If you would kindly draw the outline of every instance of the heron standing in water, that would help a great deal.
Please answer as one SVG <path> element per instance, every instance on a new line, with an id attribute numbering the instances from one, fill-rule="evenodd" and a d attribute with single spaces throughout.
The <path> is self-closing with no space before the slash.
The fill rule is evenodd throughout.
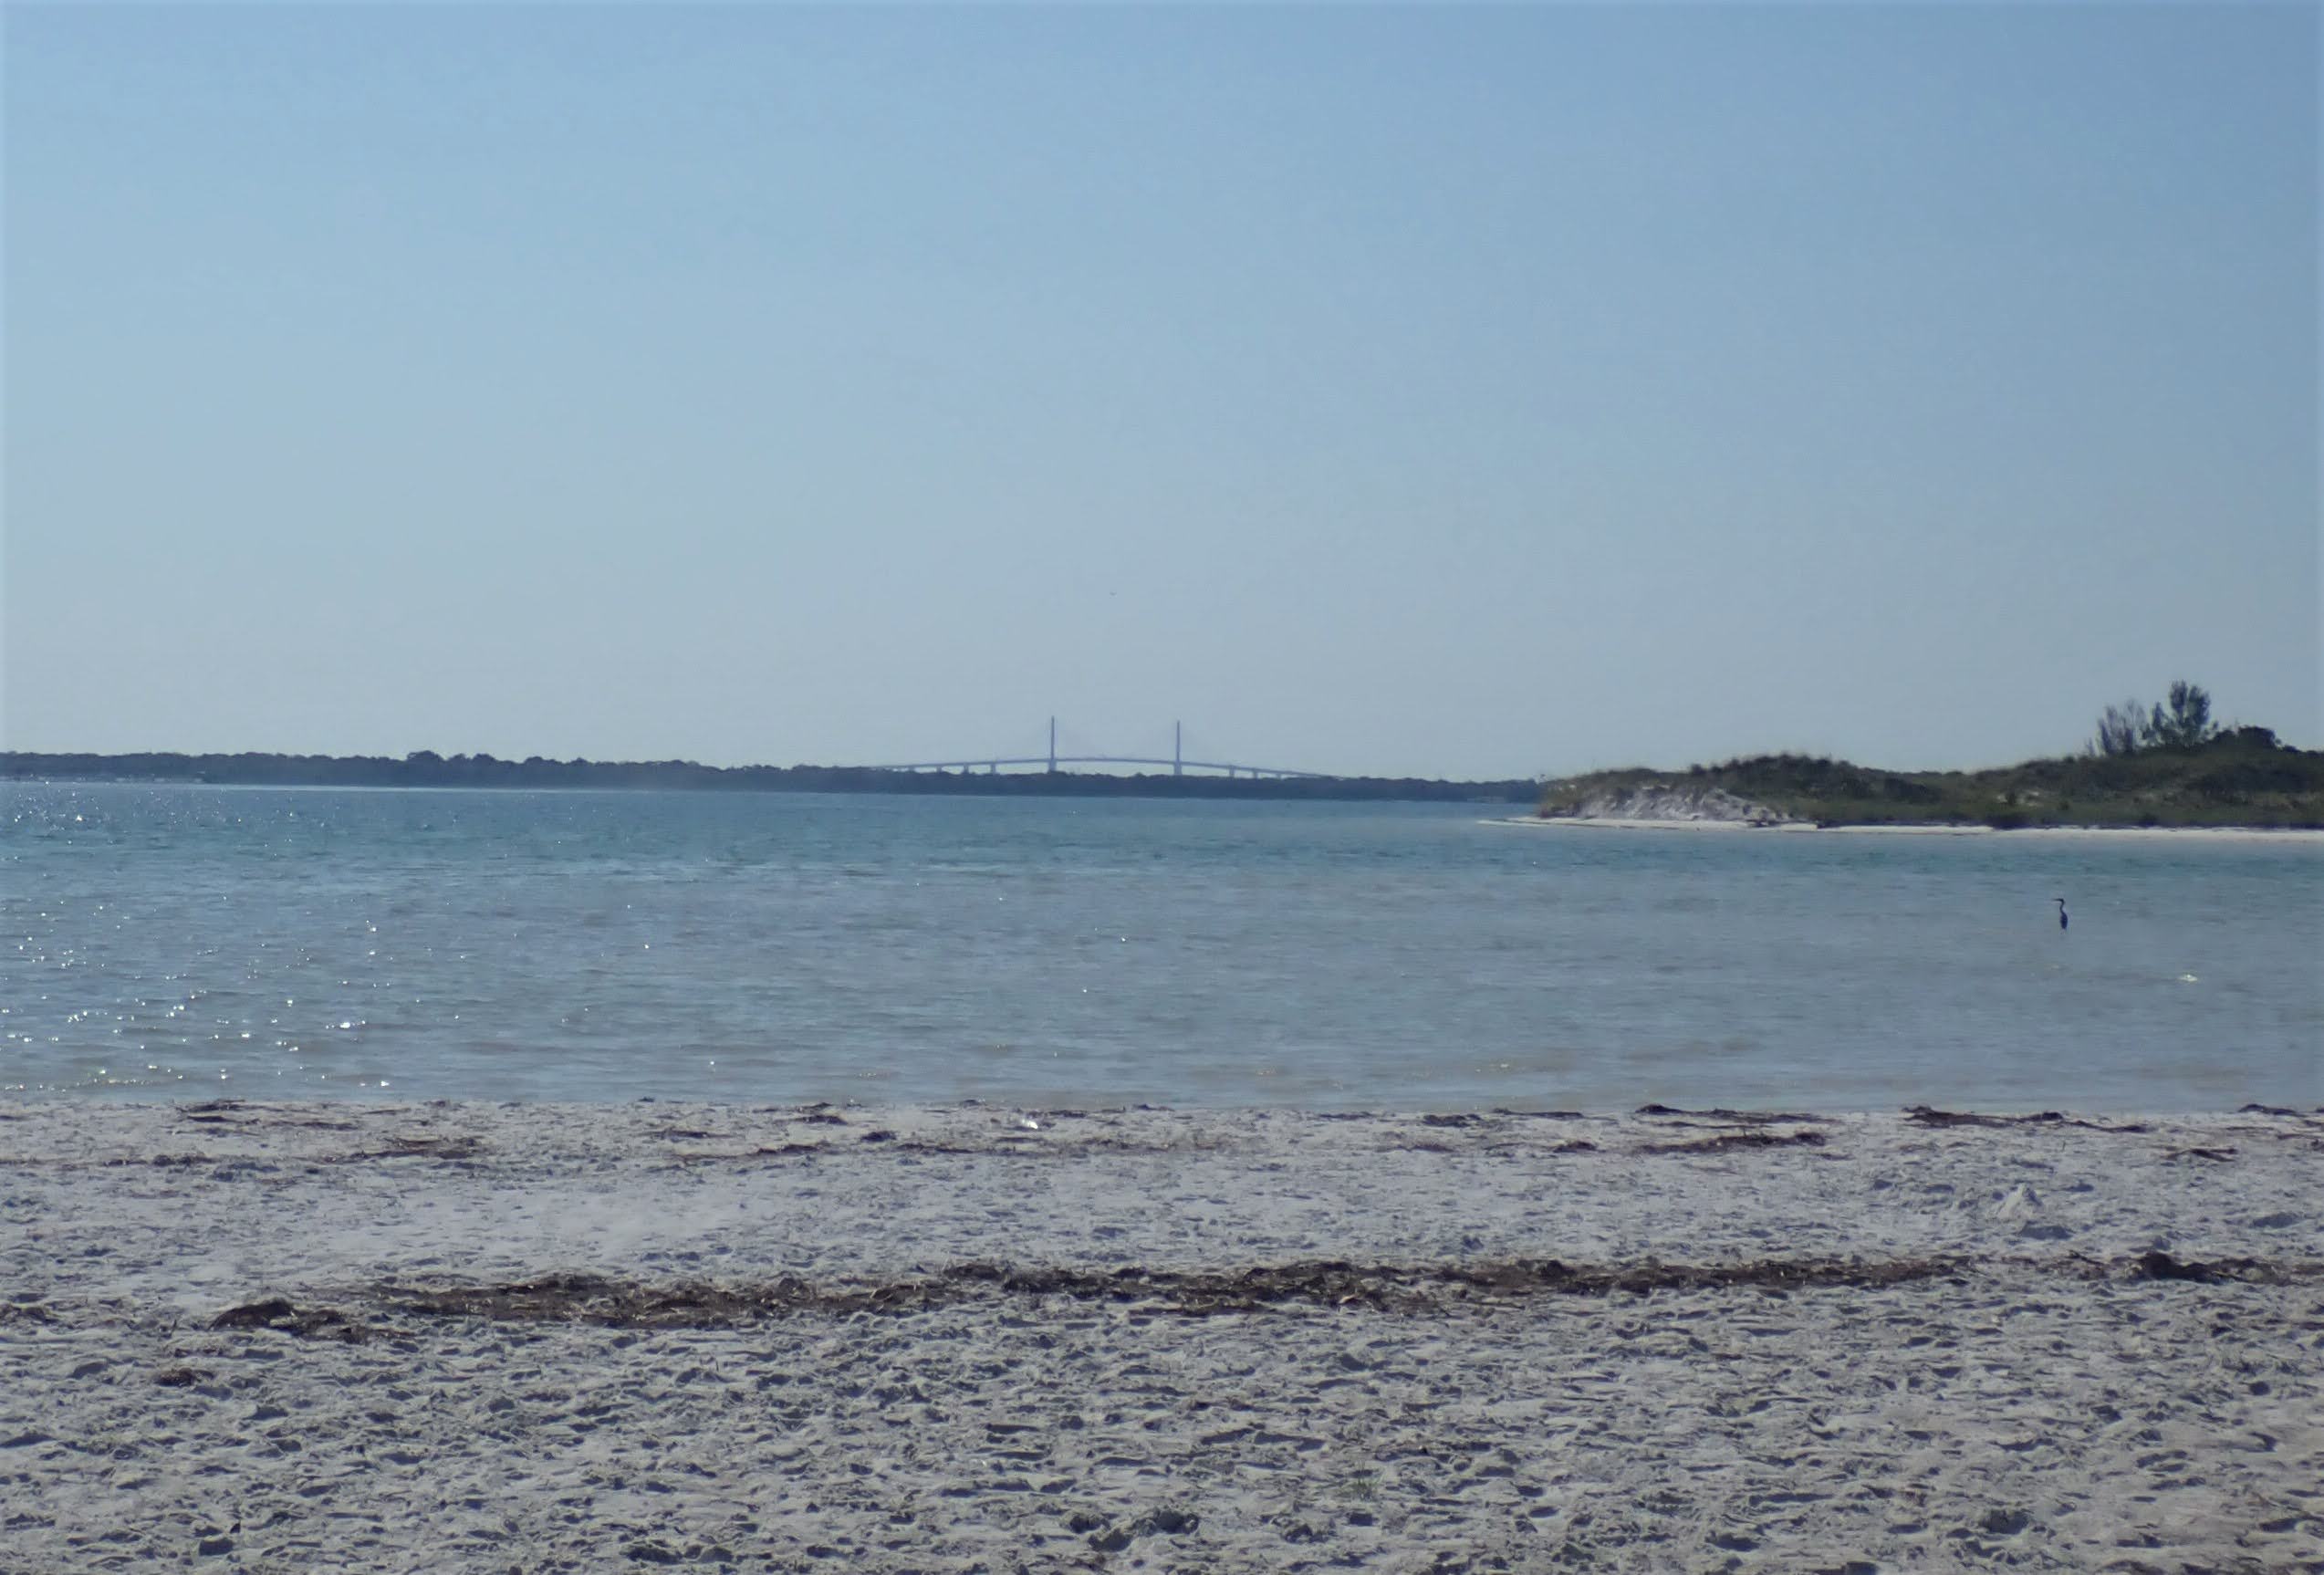
<path id="1" fill-rule="evenodd" d="M 2069 916 L 2066 901 L 2062 896 L 2052 899 L 2058 906 L 2058 918 L 2059 928 L 2063 931 L 2069 928 Z"/>

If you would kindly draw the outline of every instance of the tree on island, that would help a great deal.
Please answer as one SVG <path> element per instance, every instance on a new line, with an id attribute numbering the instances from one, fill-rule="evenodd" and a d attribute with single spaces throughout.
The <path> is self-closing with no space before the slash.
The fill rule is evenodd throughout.
<path id="1" fill-rule="evenodd" d="M 2192 748 L 2207 742 L 2216 731 L 2210 719 L 2210 697 L 2201 687 L 2182 680 L 2173 682 L 2168 693 L 2168 713 L 2161 703 L 2152 707 L 2148 732 L 2155 745 L 2162 747 Z"/>
<path id="2" fill-rule="evenodd" d="M 2137 752 L 2148 720 L 2142 704 L 2133 698 L 2118 704 L 2109 704 L 2100 714 L 2096 735 L 2090 746 L 2090 755 L 2105 756 L 2129 756 Z"/>
<path id="3" fill-rule="evenodd" d="M 2147 706 L 2135 699 L 2107 706 L 2100 715 L 2089 752 L 2095 756 L 2129 756 L 2149 749 L 2193 749 L 2217 737 L 2219 730 L 2211 720 L 2211 701 L 2206 690 L 2185 680 L 2176 680 L 2170 686 L 2165 702 Z"/>

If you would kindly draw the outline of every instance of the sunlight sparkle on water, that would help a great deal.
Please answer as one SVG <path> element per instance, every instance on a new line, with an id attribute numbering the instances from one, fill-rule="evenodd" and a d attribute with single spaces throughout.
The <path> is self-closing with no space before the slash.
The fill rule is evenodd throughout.
<path id="1" fill-rule="evenodd" d="M 868 1076 L 899 1098 L 1136 1095 L 1190 1103 L 1547 1104 L 1903 1102 L 2187 1109 L 2307 1100 L 2317 1086 L 2319 847 L 1880 839 L 1524 840 L 1478 827 L 1475 809 L 993 803 L 744 796 L 477 797 L 461 836 L 412 838 L 415 815 L 453 800 L 400 795 L 119 788 L 95 819 L 130 837 L 10 844 L 0 909 L 0 1076 L 84 1098 L 213 1075 L 145 1063 L 146 1078 L 86 1068 L 94 1038 L 162 1039 L 192 1049 L 191 1005 L 203 1005 L 228 1080 L 259 1066 L 370 1090 L 378 1074 L 321 1073 L 296 1043 L 233 1022 L 319 1025 L 326 1060 L 355 1051 L 356 1000 L 382 1017 L 363 1052 L 448 1097 L 586 1098 L 774 1091 L 818 1098 Z M 344 870 L 285 904 L 278 842 L 243 840 L 213 806 L 254 806 L 250 825 L 280 825 L 290 802 L 328 827 Z M 2061 949 L 2049 890 L 2107 891 Z M 651 926 L 677 936 L 651 970 L 619 968 L 623 937 Z M 1136 912 L 1139 960 L 1089 948 L 1093 940 Z M 509 848 L 573 827 L 572 850 L 511 861 Z M 709 852 L 729 850 L 749 879 L 697 879 Z M 736 1047 L 684 1069 L 688 1039 Z M 1022 1050 L 992 1065 L 967 1051 L 1006 1040 Z M 572 1057 L 531 1043 L 544 1017 Z M 517 944 L 489 939 L 504 906 Z M 868 876 L 835 888 L 824 877 L 842 866 Z M 1433 1041 L 1461 1046 L 1453 1058 L 1412 1054 Z M 2189 1043 L 2235 1048 L 2190 1059 Z"/>

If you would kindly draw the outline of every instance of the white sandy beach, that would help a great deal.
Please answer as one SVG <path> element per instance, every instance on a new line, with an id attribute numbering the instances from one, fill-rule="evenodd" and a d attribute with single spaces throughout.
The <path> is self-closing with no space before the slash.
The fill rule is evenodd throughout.
<path id="1" fill-rule="evenodd" d="M 2256 1111 L 2215 1118 L 1933 1126 L 1900 1116 L 1339 1117 L 1304 1114 L 314 1104 L 193 1106 L 0 1106 L 0 1569 L 604 1570 L 672 1563 L 791 1570 L 1768 1569 L 2279 1570 L 2324 1565 L 2324 1115 Z"/>

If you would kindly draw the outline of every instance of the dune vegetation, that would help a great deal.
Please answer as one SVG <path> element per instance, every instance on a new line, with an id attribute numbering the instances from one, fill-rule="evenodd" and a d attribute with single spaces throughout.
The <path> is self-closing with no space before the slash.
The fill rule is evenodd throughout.
<path id="1" fill-rule="evenodd" d="M 1635 815 L 1642 804 L 1703 806 L 1702 818 L 1803 821 L 1822 825 L 1951 824 L 1996 828 L 2217 826 L 2324 829 L 2324 752 L 2289 748 L 2264 726 L 2217 727 L 2209 721 L 2209 697 L 2196 685 L 2178 683 L 2168 704 L 2109 705 L 2091 741 L 2079 753 L 1978 771 L 1899 772 L 1800 754 L 1766 755 L 1669 771 L 1637 768 L 1600 771 L 1548 783 L 1539 808 L 1545 817 Z"/>

